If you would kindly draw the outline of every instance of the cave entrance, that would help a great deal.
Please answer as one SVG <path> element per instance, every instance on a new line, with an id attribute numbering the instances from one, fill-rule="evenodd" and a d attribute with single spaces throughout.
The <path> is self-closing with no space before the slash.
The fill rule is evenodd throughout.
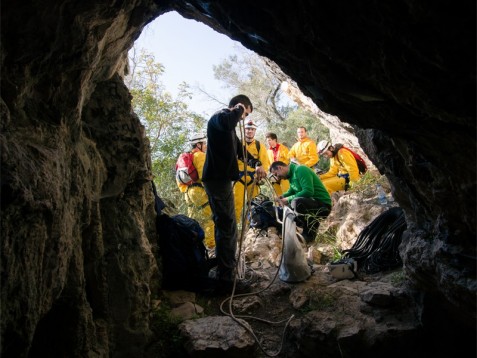
<path id="1" fill-rule="evenodd" d="M 164 67 L 159 79 L 162 83 L 165 91 L 170 93 L 173 98 L 177 98 L 182 83 L 187 83 L 193 95 L 183 99 L 192 111 L 208 118 L 213 113 L 227 104 L 229 99 L 235 94 L 232 88 L 226 86 L 222 80 L 215 78 L 213 67 L 218 65 L 229 56 L 241 56 L 245 53 L 253 53 L 237 42 L 232 40 L 225 35 L 219 33 L 202 23 L 184 18 L 176 12 L 172 11 L 162 15 L 149 24 L 143 31 L 141 35 L 136 41 L 133 48 L 129 53 L 130 61 L 138 51 L 144 50 L 153 55 L 156 61 Z"/>

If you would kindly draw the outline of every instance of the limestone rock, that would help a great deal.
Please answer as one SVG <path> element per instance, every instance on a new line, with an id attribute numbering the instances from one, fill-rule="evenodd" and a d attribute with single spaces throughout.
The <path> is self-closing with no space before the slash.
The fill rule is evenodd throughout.
<path id="1" fill-rule="evenodd" d="M 191 357 L 241 357 L 252 353 L 255 345 L 255 340 L 248 330 L 241 325 L 249 327 L 247 323 L 243 321 L 239 324 L 229 316 L 212 316 L 193 320 L 186 321 L 180 324 L 179 328 L 182 335 L 186 341 L 185 346 L 187 351 Z"/>

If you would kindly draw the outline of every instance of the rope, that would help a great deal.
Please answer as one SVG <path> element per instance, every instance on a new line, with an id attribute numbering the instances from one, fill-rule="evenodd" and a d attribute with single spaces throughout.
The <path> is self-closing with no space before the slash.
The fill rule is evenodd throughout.
<path id="1" fill-rule="evenodd" d="M 403 263 L 399 255 L 399 246 L 401 242 L 402 236 L 407 227 L 403 210 L 397 207 L 388 210 L 380 215 L 369 224 L 358 236 L 357 240 L 351 249 L 343 251 L 343 258 L 352 258 L 356 260 L 360 269 L 367 273 L 374 273 L 395 268 Z"/>
<path id="2" fill-rule="evenodd" d="M 236 322 L 249 332 L 254 338 L 262 352 L 269 357 L 275 357 L 280 354 L 283 348 L 286 330 L 294 316 L 295 315 L 290 316 L 288 319 L 274 322 L 253 316 L 246 316 L 242 315 L 236 316 L 233 311 L 233 301 L 234 297 L 243 297 L 252 295 L 256 295 L 268 289 L 275 281 L 278 276 L 279 270 L 284 257 L 283 244 L 282 247 L 282 252 L 279 265 L 274 277 L 268 285 L 260 291 L 235 295 L 236 284 L 238 276 L 239 277 L 244 280 L 246 273 L 246 268 L 245 259 L 242 255 L 243 239 L 248 228 L 247 216 L 250 211 L 251 206 L 252 194 L 248 199 L 248 193 L 247 186 L 244 186 L 243 202 L 248 204 L 243 206 L 241 218 L 242 222 L 241 232 L 239 238 L 239 245 L 238 258 L 236 264 L 236 275 L 234 275 L 234 281 L 231 295 L 220 304 L 220 311 L 224 314 L 231 317 Z M 244 324 L 240 319 L 252 319 L 274 325 L 279 325 L 286 321 L 281 337 L 280 348 L 275 352 L 267 352 L 262 345 L 252 328 Z M 276 195 L 272 185 L 269 180 L 265 178 L 266 183 L 270 186 L 272 193 Z M 244 154 L 245 166 L 247 162 L 247 152 L 243 146 Z M 252 183 L 251 193 L 253 193 L 256 183 L 256 177 Z M 244 129 L 241 122 L 240 125 L 240 132 L 242 136 Z M 228 312 L 225 311 L 224 306 L 228 301 Z M 278 220 L 278 210 L 275 206 L 275 213 Z M 243 136 L 241 140 L 243 143 Z"/>

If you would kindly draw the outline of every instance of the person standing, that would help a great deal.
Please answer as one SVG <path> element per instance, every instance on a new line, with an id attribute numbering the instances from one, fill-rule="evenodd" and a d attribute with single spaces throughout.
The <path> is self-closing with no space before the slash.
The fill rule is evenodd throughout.
<path id="1" fill-rule="evenodd" d="M 244 194 L 245 186 L 247 189 L 247 197 L 250 201 L 259 194 L 259 188 L 257 184 L 253 185 L 255 180 L 256 168 L 245 164 L 240 158 L 238 161 L 239 169 L 239 180 L 235 182 L 234 187 L 235 208 L 237 221 L 239 223 L 244 206 L 246 207 L 246 201 L 244 204 Z M 265 172 L 269 169 L 269 162 L 265 146 L 255 139 L 255 137 L 257 126 L 253 120 L 246 120 L 244 126 L 245 136 L 243 145 L 250 155 L 262 164 L 261 165 Z"/>
<path id="2" fill-rule="evenodd" d="M 176 180 L 179 189 L 183 194 L 188 207 L 188 216 L 198 221 L 201 226 L 204 230 L 205 237 L 204 240 L 205 244 L 208 249 L 213 249 L 215 246 L 214 224 L 212 218 L 212 212 L 208 201 L 208 197 L 202 184 L 201 180 L 203 173 L 203 169 L 206 157 L 207 139 L 205 133 L 199 133 L 192 136 L 189 141 L 192 147 L 191 152 L 193 156 L 192 160 L 198 174 L 199 180 L 196 182 L 189 185 L 184 184 L 178 180 Z"/>
<path id="3" fill-rule="evenodd" d="M 270 163 L 277 161 L 281 161 L 287 164 L 290 162 L 288 157 L 289 151 L 288 147 L 283 144 L 278 142 L 277 135 L 269 131 L 266 135 L 266 140 L 269 147 L 267 151 L 269 162 Z M 273 183 L 273 187 L 277 195 L 279 196 L 286 192 L 289 188 L 289 181 L 286 179 L 282 179 L 277 182 Z"/>
<path id="4" fill-rule="evenodd" d="M 233 182 L 239 179 L 239 171 L 237 158 L 243 158 L 243 147 L 238 138 L 235 129 L 240 120 L 245 119 L 253 110 L 253 106 L 249 98 L 243 94 L 234 97 L 230 100 L 229 107 L 216 112 L 209 120 L 207 126 L 207 132 L 208 144 L 202 180 L 208 196 L 213 215 L 215 230 L 217 269 L 216 275 L 218 292 L 227 292 L 232 290 L 235 277 L 236 254 L 238 234 L 233 191 Z M 252 159 L 247 163 L 256 168 L 258 180 L 267 174 L 256 160 Z"/>
<path id="5" fill-rule="evenodd" d="M 307 136 L 307 131 L 305 127 L 297 127 L 297 133 L 298 141 L 293 145 L 289 152 L 289 157 L 290 161 L 295 162 L 299 164 L 304 165 L 311 168 L 317 164 L 319 160 L 316 144 L 312 139 Z"/>
<path id="6" fill-rule="evenodd" d="M 318 147 L 320 155 L 324 155 L 330 159 L 330 169 L 325 173 L 320 175 L 320 178 L 330 194 L 337 191 L 346 190 L 360 179 L 359 170 L 356 160 L 352 153 L 340 144 L 336 144 L 334 147 L 328 140 L 323 140 L 319 142 Z"/>
<path id="7" fill-rule="evenodd" d="M 276 161 L 270 165 L 270 172 L 279 178 L 284 179 L 288 178 L 290 182 L 290 189 L 280 197 L 277 200 L 280 205 L 289 205 L 296 213 L 301 215 L 296 218 L 297 224 L 303 228 L 302 234 L 306 242 L 309 243 L 314 241 L 320 224 L 320 219 L 324 219 L 330 214 L 332 204 L 330 196 L 320 179 L 312 169 L 306 166 L 293 163 L 288 165 L 280 161 Z"/>

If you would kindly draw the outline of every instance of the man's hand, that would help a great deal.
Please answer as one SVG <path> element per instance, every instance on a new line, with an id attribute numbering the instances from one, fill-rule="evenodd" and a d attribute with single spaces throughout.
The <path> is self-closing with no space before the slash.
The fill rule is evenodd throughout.
<path id="1" fill-rule="evenodd" d="M 266 177 L 266 172 L 262 166 L 258 166 L 257 168 L 256 166 L 256 173 L 255 173 L 257 181 L 258 181 Z"/>
<path id="2" fill-rule="evenodd" d="M 239 103 L 234 106 L 234 109 L 239 109 L 241 107 L 243 110 L 241 117 L 242 120 L 245 119 L 246 115 L 246 107 L 241 103 Z"/>
<path id="3" fill-rule="evenodd" d="M 281 196 L 277 198 L 276 201 L 281 207 L 282 205 L 282 207 L 287 205 L 288 203 L 288 199 L 282 196 Z"/>

